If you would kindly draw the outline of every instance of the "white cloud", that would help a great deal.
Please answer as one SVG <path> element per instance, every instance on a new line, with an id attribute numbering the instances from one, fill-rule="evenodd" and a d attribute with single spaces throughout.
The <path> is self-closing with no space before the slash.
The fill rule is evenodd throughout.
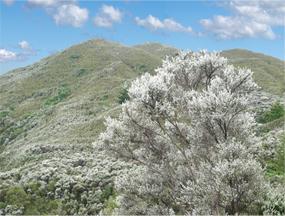
<path id="1" fill-rule="evenodd" d="M 135 18 L 135 23 L 136 21 L 137 25 L 144 27 L 153 31 L 160 30 L 170 31 L 177 32 L 192 32 L 192 28 L 190 27 L 186 27 L 181 24 L 170 18 L 167 18 L 163 20 L 159 20 L 158 18 L 151 15 L 150 15 L 143 19 L 142 19 L 138 17 Z"/>
<path id="2" fill-rule="evenodd" d="M 257 37 L 261 36 L 265 38 L 271 39 L 275 39 L 277 37 L 276 36 L 269 25 L 246 19 L 242 17 L 219 16 L 216 16 L 212 19 L 204 19 L 200 21 L 202 25 L 203 25 L 205 29 L 213 33 L 218 37 L 222 39 L 234 39 L 246 37 Z"/>
<path id="3" fill-rule="evenodd" d="M 8 6 L 12 5 L 15 1 L 16 0 L 3 0 L 3 3 L 7 5 Z"/>
<path id="4" fill-rule="evenodd" d="M 89 13 L 87 9 L 79 7 L 76 0 L 28 0 L 28 6 L 34 7 L 38 7 L 42 8 L 46 11 L 48 15 L 52 16 L 54 20 L 57 25 L 70 25 L 74 27 L 79 27 L 83 25 L 88 19 L 88 15 Z"/>
<path id="5" fill-rule="evenodd" d="M 100 10 L 99 14 L 94 18 L 94 24 L 95 26 L 104 27 L 112 27 L 114 23 L 117 23 L 121 22 L 123 15 L 123 14 L 120 10 L 113 7 L 114 6 L 107 5 L 103 5 L 101 9 Z"/>
<path id="6" fill-rule="evenodd" d="M 57 0 L 29 0 L 27 1 L 29 5 L 33 6 L 42 7 L 51 7 L 56 5 L 57 4 Z"/>
<path id="7" fill-rule="evenodd" d="M 15 60 L 17 57 L 16 53 L 13 52 L 5 49 L 0 49 L 0 62 L 7 62 L 13 60 Z"/>
<path id="8" fill-rule="evenodd" d="M 28 42 L 23 40 L 24 41 L 19 42 L 18 44 L 21 49 L 30 49 L 30 46 Z"/>
<path id="9" fill-rule="evenodd" d="M 222 15 L 215 16 L 211 19 L 204 19 L 200 20 L 201 25 L 208 31 L 214 33 L 218 37 L 222 39 L 242 38 L 247 37 L 261 37 L 269 39 L 274 39 L 278 36 L 273 32 L 272 28 L 278 26 L 285 26 L 285 1 L 277 0 L 273 1 L 267 0 L 253 0 L 251 1 L 235 1 L 225 2 L 223 5 L 232 10 L 233 15 L 229 16 L 220 16 Z"/>
<path id="10" fill-rule="evenodd" d="M 232 1 L 230 5 L 231 8 L 239 15 L 246 17 L 248 17 L 258 22 L 274 26 L 284 26 L 285 24 L 285 1 L 277 0 L 261 0 L 259 1 Z"/>
<path id="11" fill-rule="evenodd" d="M 84 8 L 80 8 L 79 6 L 72 4 L 64 4 L 57 8 L 57 10 L 53 17 L 57 25 L 71 25 L 74 27 L 79 27 L 83 25 L 88 19 L 88 10 Z"/>

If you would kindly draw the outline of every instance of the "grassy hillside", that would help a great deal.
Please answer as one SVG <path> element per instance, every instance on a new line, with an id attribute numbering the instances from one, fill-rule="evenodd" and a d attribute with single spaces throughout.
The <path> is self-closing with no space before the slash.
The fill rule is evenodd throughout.
<path id="1" fill-rule="evenodd" d="M 124 85 L 136 77 L 146 72 L 152 72 L 161 63 L 161 59 L 168 55 L 176 54 L 176 49 L 155 43 L 149 43 L 132 47 L 127 47 L 117 43 L 108 42 L 103 40 L 91 40 L 74 46 L 55 55 L 46 58 L 30 66 L 17 69 L 0 77 L 0 108 L 1 132 L 0 139 L 1 149 L 12 156 L 7 162 L 7 156 L 0 155 L 2 165 L 1 169 L 8 169 L 22 163 L 18 156 L 24 152 L 31 146 L 41 146 L 47 144 L 60 145 L 84 143 L 91 143 L 103 129 L 103 120 L 106 115 L 114 115 L 119 106 L 118 97 Z M 283 94 L 285 86 L 282 71 L 284 62 L 274 58 L 244 50 L 231 50 L 221 53 L 235 65 L 251 68 L 254 72 L 254 77 L 259 85 L 266 91 L 277 94 Z"/>
<path id="2" fill-rule="evenodd" d="M 260 53 L 255 53 L 247 50 L 239 49 L 234 49 L 232 50 L 228 50 L 221 53 L 230 60 L 230 62 L 237 66 L 249 68 L 254 72 L 254 78 L 257 83 L 261 86 L 263 90 L 274 94 L 281 95 L 285 92 L 285 77 L 284 72 L 285 66 L 285 62 L 270 56 L 265 55 Z"/>
<path id="3" fill-rule="evenodd" d="M 57 145 L 69 143 L 92 143 L 102 127 L 102 121 L 106 113 L 112 114 L 110 110 L 115 110 L 119 105 L 117 101 L 120 91 L 125 83 L 146 72 L 152 72 L 161 62 L 161 57 L 136 47 L 126 47 L 119 44 L 107 42 L 103 40 L 93 40 L 72 47 L 56 55 L 46 58 L 39 62 L 33 65 L 13 71 L 1 77 L 0 82 L 0 92 L 1 110 L 2 116 L 5 121 L 1 128 L 1 144 L 7 153 L 7 151 L 11 154 L 10 162 L 15 156 L 17 159 L 17 163 L 11 163 L 8 167 L 14 166 L 21 163 L 18 159 L 19 152 L 24 152 L 31 145 L 43 145 L 46 143 L 54 143 Z M 171 54 L 172 50 L 165 49 L 165 54 Z M 0 162 L 4 165 L 7 157 Z M 24 144 L 28 141 L 30 145 Z M 163 49 L 162 46 L 157 49 Z"/>
<path id="4" fill-rule="evenodd" d="M 28 189 L 41 194 L 43 204 L 49 195 L 53 194 L 49 208 L 55 210 L 41 209 L 31 209 L 27 207 L 24 213 L 39 214 L 88 213 L 97 214 L 101 209 L 113 204 L 109 201 L 113 195 L 110 178 L 120 170 L 120 165 L 102 156 L 95 150 L 92 144 L 104 127 L 103 122 L 106 116 L 114 116 L 120 111 L 120 104 L 118 98 L 121 91 L 130 81 L 146 72 L 152 73 L 155 68 L 159 66 L 164 55 L 172 55 L 176 53 L 176 49 L 155 43 L 150 43 L 129 47 L 123 45 L 102 40 L 92 40 L 69 48 L 57 54 L 46 58 L 32 65 L 14 70 L 0 77 L 0 205 L 7 205 L 7 197 L 10 191 L 16 191 L 31 201 L 29 205 L 34 206 L 34 200 L 27 194 Z M 259 85 L 267 92 L 280 95 L 284 93 L 285 87 L 282 71 L 285 63 L 274 58 L 244 50 L 230 50 L 222 53 L 234 64 L 251 68 L 254 72 L 254 76 Z M 88 202 L 81 197 L 71 197 L 80 192 L 82 188 L 86 191 Z M 60 206 L 69 210 L 55 211 Z M 35 181 L 40 182 L 41 187 L 33 185 Z M 83 204 L 88 211 L 79 210 Z M 67 188 L 67 192 L 61 188 Z M 40 202 L 37 206 L 43 206 Z M 39 191 L 43 187 L 44 191 Z"/>

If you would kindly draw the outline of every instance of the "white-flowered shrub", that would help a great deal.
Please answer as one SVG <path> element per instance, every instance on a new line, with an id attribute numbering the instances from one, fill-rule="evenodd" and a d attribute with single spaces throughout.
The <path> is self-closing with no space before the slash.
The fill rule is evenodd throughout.
<path id="1" fill-rule="evenodd" d="M 266 192 L 267 186 L 263 177 L 263 169 L 257 159 L 260 140 L 255 134 L 256 123 L 251 109 L 253 101 L 253 94 L 257 87 L 252 77 L 252 72 L 247 69 L 233 67 L 218 53 L 201 52 L 195 52 L 181 53 L 164 61 L 162 66 L 156 70 L 156 75 L 145 74 L 133 82 L 128 93 L 130 98 L 122 106 L 122 113 L 118 119 L 107 118 L 106 122 L 107 130 L 99 137 L 106 151 L 113 156 L 130 163 L 134 166 L 126 175 L 118 177 L 116 182 L 118 208 L 115 213 L 122 214 L 233 214 L 246 213 L 257 214 Z"/>

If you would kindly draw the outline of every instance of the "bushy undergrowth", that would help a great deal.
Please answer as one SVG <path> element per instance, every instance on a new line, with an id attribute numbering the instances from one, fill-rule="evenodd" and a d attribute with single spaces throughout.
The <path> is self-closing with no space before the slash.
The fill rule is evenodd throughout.
<path id="1" fill-rule="evenodd" d="M 95 215 L 101 212 L 112 212 L 116 205 L 115 200 L 116 194 L 114 190 L 113 183 L 114 177 L 123 173 L 125 168 L 125 164 L 109 158 L 96 150 L 96 157 L 93 156 L 92 150 L 79 153 L 66 152 L 66 155 L 59 157 L 54 156 L 60 154 L 59 149 L 51 153 L 53 157 L 39 162 L 6 172 L 0 172 L 0 215 L 14 214 L 29 214 L 38 215 L 49 214 L 72 215 L 76 214 L 89 215 Z M 48 153 L 31 150 L 30 156 Z"/>
<path id="2" fill-rule="evenodd" d="M 64 86 L 60 87 L 62 88 L 59 88 L 57 95 L 47 99 L 44 104 L 47 106 L 50 106 L 55 105 L 67 98 L 71 93 L 71 91 L 68 87 Z"/>
<path id="3" fill-rule="evenodd" d="M 121 104 L 122 104 L 128 100 L 129 100 L 129 97 L 127 88 L 123 88 L 120 92 L 120 94 L 118 98 L 118 103 Z"/>
<path id="4" fill-rule="evenodd" d="M 274 157 L 270 158 L 266 161 L 267 167 L 267 174 L 271 179 L 281 181 L 285 184 L 285 134 L 283 134 L 280 139 L 280 143 L 277 144 L 275 152 Z"/>
<path id="5" fill-rule="evenodd" d="M 22 214 L 29 215 L 50 214 L 59 214 L 59 208 L 61 204 L 61 201 L 56 199 L 51 199 L 46 195 L 47 191 L 44 190 L 39 183 L 32 183 L 25 186 L 12 186 L 3 190 L 1 190 L 0 194 L 0 205 L 2 209 L 5 209 L 5 214 Z"/>
<path id="6" fill-rule="evenodd" d="M 270 109 L 262 113 L 257 119 L 258 122 L 261 123 L 268 123 L 278 119 L 284 116 L 285 113 L 284 106 L 278 102 L 277 102 L 273 104 Z"/>

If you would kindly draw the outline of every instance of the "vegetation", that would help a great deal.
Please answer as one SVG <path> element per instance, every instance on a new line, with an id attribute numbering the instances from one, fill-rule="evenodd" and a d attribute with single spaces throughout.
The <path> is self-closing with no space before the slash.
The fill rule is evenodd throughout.
<path id="1" fill-rule="evenodd" d="M 76 77 L 80 77 L 85 75 L 89 72 L 85 69 L 83 68 L 81 68 L 75 71 L 75 75 Z"/>
<path id="2" fill-rule="evenodd" d="M 0 120 L 5 117 L 8 116 L 9 112 L 10 111 L 0 111 Z"/>
<path id="3" fill-rule="evenodd" d="M 253 76 L 258 85 L 263 89 L 261 90 L 267 91 L 273 94 L 282 96 L 285 91 L 284 67 L 284 61 L 268 56 L 264 55 L 260 53 L 255 53 L 248 50 L 238 49 L 231 50 L 223 51 L 222 54 L 223 56 L 228 58 L 231 63 L 237 66 L 244 68 L 250 68 L 254 72 Z"/>
<path id="4" fill-rule="evenodd" d="M 128 100 L 129 100 L 128 89 L 127 88 L 123 88 L 120 92 L 120 94 L 118 98 L 118 103 L 121 104 L 122 104 Z"/>
<path id="5" fill-rule="evenodd" d="M 274 103 L 270 109 L 271 110 L 266 111 L 259 116 L 257 120 L 259 122 L 265 124 L 263 123 L 268 123 L 281 118 L 284 117 L 285 111 L 284 106 L 278 102 Z"/>
<path id="6" fill-rule="evenodd" d="M 136 165 L 133 170 L 117 179 L 116 188 L 119 194 L 119 206 L 116 213 L 126 215 L 149 214 L 161 215 L 186 214 L 258 214 L 267 189 L 262 166 L 259 162 L 256 149 L 260 144 L 256 143 L 258 139 L 254 131 L 255 120 L 249 109 L 253 101 L 248 100 L 251 94 L 257 87 L 253 80 L 251 71 L 232 67 L 219 53 L 209 53 L 202 51 L 195 53 L 181 53 L 172 58 L 166 59 L 155 75 L 146 74 L 132 82 L 128 94 L 130 98 L 129 103 L 124 104 L 120 117 L 116 119 L 108 118 L 106 122 L 107 129 L 100 137 L 107 154 Z"/>
<path id="7" fill-rule="evenodd" d="M 104 212 L 111 215 L 119 206 L 118 199 L 121 194 L 114 189 L 110 189 L 105 185 L 113 185 L 114 179 L 135 168 L 133 164 L 129 165 L 123 162 L 107 157 L 96 143 L 90 144 L 98 139 L 98 135 L 105 129 L 103 122 L 106 116 L 119 117 L 120 106 L 118 97 L 123 96 L 121 102 L 127 99 L 127 91 L 121 88 L 124 82 L 130 82 L 146 72 L 154 74 L 154 69 L 161 65 L 161 59 L 176 54 L 178 49 L 152 43 L 131 47 L 101 40 L 91 40 L 44 59 L 32 65 L 17 69 L 0 77 L 0 192 L 0 215 L 25 213 L 38 214 L 97 214 Z M 229 57 L 229 61 L 237 66 L 251 68 L 256 82 L 267 92 L 281 95 L 285 90 L 283 66 L 284 62 L 273 58 L 244 50 L 230 50 L 222 53 L 223 56 Z M 283 127 L 284 116 L 263 125 L 264 134 Z M 13 193 L 25 198 L 29 201 L 24 207 L 16 208 L 12 197 Z M 272 198 L 271 207 L 277 209 L 275 203 L 276 197 L 283 197 L 277 193 L 270 193 Z M 4 193 L 11 189 L 8 201 Z M 152 199 L 153 202 L 159 203 L 159 199 Z M 46 209 L 41 203 L 46 203 Z M 37 188 L 40 182 L 42 187 Z"/>
<path id="8" fill-rule="evenodd" d="M 45 101 L 45 105 L 47 106 L 50 106 L 55 105 L 67 98 L 71 93 L 70 89 L 68 87 L 64 86 L 60 87 L 56 96 L 49 98 Z"/>
<path id="9" fill-rule="evenodd" d="M 284 133 L 281 137 L 280 142 L 277 146 L 276 148 L 276 152 L 273 158 L 271 158 L 266 161 L 267 167 L 267 175 L 273 179 L 274 180 L 278 179 L 279 180 L 283 181 L 285 185 L 285 135 Z"/>
<path id="10" fill-rule="evenodd" d="M 58 214 L 59 212 L 60 201 L 58 200 L 44 198 L 39 184 L 32 184 L 24 188 L 20 186 L 13 186 L 5 190 L 1 190 L 0 199 L 0 205 L 2 209 L 6 208 L 10 208 L 11 213 L 18 214 L 32 215 L 47 214 Z"/>

